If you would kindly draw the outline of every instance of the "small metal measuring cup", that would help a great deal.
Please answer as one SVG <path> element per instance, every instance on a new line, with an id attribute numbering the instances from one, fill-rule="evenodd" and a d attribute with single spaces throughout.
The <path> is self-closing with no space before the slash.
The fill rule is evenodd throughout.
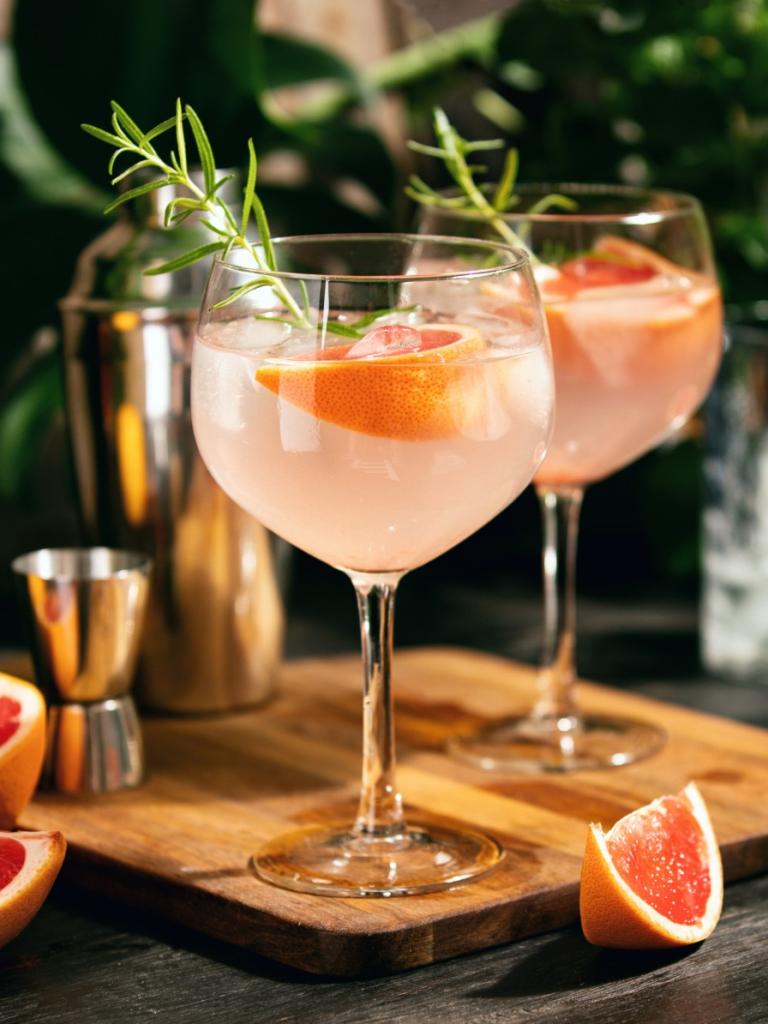
<path id="1" fill-rule="evenodd" d="M 133 699 L 128 693 L 137 661 L 149 587 L 151 559 L 143 554 L 98 547 L 78 549 L 43 549 L 18 556 L 11 565 L 19 580 L 22 602 L 28 619 L 37 681 L 49 704 L 47 743 L 42 785 L 67 793 L 98 793 L 136 786 L 142 781 L 144 766 L 141 733 Z"/>

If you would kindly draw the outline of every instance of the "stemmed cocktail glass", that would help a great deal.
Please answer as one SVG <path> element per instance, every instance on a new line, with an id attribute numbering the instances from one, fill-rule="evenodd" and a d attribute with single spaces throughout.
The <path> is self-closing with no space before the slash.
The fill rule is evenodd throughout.
<path id="1" fill-rule="evenodd" d="M 625 765 L 656 750 L 664 736 L 653 723 L 581 712 L 574 689 L 576 632 L 574 585 L 577 531 L 584 488 L 633 461 L 686 423 L 709 389 L 719 361 L 722 344 L 722 313 L 707 227 L 698 201 L 683 194 L 608 186 L 550 185 L 518 187 L 518 205 L 492 222 L 478 213 L 429 206 L 421 211 L 421 230 L 477 237 L 518 237 L 535 257 L 534 273 L 542 293 L 551 339 L 556 382 L 556 423 L 549 454 L 534 479 L 543 514 L 545 618 L 544 643 L 538 698 L 531 713 L 501 723 L 476 736 L 456 738 L 452 749 L 486 769 L 559 770 Z M 574 208 L 535 212 L 552 192 L 571 199 Z M 505 302 L 504 287 L 496 289 L 500 312 Z"/>
<path id="2" fill-rule="evenodd" d="M 229 257 L 215 262 L 205 295 L 193 365 L 193 423 L 202 458 L 225 492 L 272 530 L 300 548 L 347 573 L 355 586 L 360 614 L 364 670 L 364 730 L 362 784 L 357 820 L 295 831 L 267 843 L 253 857 L 254 870 L 263 878 L 289 889 L 348 896 L 404 894 L 442 889 L 486 873 L 501 859 L 496 841 L 473 830 L 405 819 L 394 775 L 395 755 L 390 680 L 394 596 L 400 577 L 455 545 L 493 517 L 523 490 L 543 460 L 551 431 L 553 388 L 550 352 L 535 284 L 525 252 L 483 241 L 400 235 L 298 237 L 273 242 L 279 272 L 258 271 Z"/>

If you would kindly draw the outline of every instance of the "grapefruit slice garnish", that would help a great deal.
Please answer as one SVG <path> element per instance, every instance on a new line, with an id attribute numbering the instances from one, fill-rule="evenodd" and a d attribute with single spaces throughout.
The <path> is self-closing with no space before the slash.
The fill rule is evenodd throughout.
<path id="1" fill-rule="evenodd" d="M 416 327 L 393 325 L 379 327 L 367 333 L 361 340 L 262 365 L 256 372 L 256 381 L 290 404 L 325 422 L 364 434 L 406 440 L 422 440 L 449 437 L 461 432 L 461 401 L 476 387 L 477 377 L 469 360 L 487 345 L 477 328 L 451 323 L 429 323 Z"/>
<path id="2" fill-rule="evenodd" d="M 45 705 L 40 691 L 33 685 L 0 672 L 0 823 L 5 826 L 12 826 L 31 798 L 38 780 L 42 765 L 45 745 Z"/>
<path id="3" fill-rule="evenodd" d="M 690 783 L 677 796 L 664 796 L 620 819 L 606 834 L 599 825 L 590 825 L 581 876 L 580 905 L 582 927 L 587 940 L 596 945 L 614 948 L 645 949 L 687 945 L 708 938 L 718 922 L 722 907 L 723 885 L 720 853 L 705 804 L 695 784 Z"/>
<path id="4" fill-rule="evenodd" d="M 639 263 L 612 257 L 606 258 L 608 254 L 596 251 L 567 261 L 558 266 L 561 276 L 578 290 L 600 287 L 637 284 L 649 280 L 657 275 L 656 270 L 647 263 Z"/>
<path id="5" fill-rule="evenodd" d="M 64 858 L 66 843 L 60 832 L 0 832 L 0 946 L 4 946 L 24 929 L 39 910 L 58 874 Z"/>

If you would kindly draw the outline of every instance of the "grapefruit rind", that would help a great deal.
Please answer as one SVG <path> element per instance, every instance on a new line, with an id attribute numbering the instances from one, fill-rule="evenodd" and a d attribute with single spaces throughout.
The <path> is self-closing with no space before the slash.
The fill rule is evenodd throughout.
<path id="1" fill-rule="evenodd" d="M 10 832 L 0 833 L 0 837 L 20 842 L 25 848 L 25 861 L 17 876 L 0 892 L 0 947 L 4 946 L 19 934 L 37 913 L 45 900 L 60 870 L 66 850 L 66 842 L 60 831 L 48 832 Z"/>
<path id="2" fill-rule="evenodd" d="M 702 941 L 712 933 L 720 917 L 723 897 L 722 863 L 719 849 L 706 806 L 696 785 L 690 782 L 679 795 L 688 805 L 701 829 L 710 873 L 710 892 L 706 908 L 699 922 L 692 925 L 678 924 L 668 919 L 640 898 L 615 869 L 606 841 L 612 830 L 605 834 L 600 825 L 590 824 L 582 868 L 580 892 L 580 909 L 582 929 L 587 940 L 594 945 L 610 948 L 637 949 L 657 949 L 684 946 Z M 631 814 L 637 814 L 659 806 L 661 798 Z"/>
<path id="3" fill-rule="evenodd" d="M 21 705 L 20 724 L 17 730 L 0 749 L 0 827 L 12 827 L 31 799 L 40 776 L 45 750 L 45 728 L 46 718 L 45 703 L 41 693 L 34 685 L 4 673 L 0 673 L 0 696 L 9 696 Z"/>
<path id="4" fill-rule="evenodd" d="M 345 346 L 338 346 L 339 357 L 328 358 L 328 352 L 313 360 L 304 359 L 262 366 L 255 372 L 256 381 L 285 401 L 320 420 L 354 432 L 400 440 L 431 440 L 451 437 L 463 432 L 463 407 L 471 405 L 478 382 L 477 367 L 471 365 L 474 355 L 486 348 L 486 341 L 478 330 L 467 325 L 448 323 L 419 324 L 420 333 L 444 332 L 458 337 L 442 346 L 408 352 L 344 359 Z"/>

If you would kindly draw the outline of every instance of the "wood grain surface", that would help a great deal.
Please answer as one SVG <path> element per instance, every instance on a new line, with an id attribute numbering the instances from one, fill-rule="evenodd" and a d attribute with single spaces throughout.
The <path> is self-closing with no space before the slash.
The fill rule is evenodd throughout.
<path id="1" fill-rule="evenodd" d="M 581 686 L 585 708 L 648 718 L 668 730 L 669 744 L 656 756 L 627 768 L 543 778 L 483 772 L 453 761 L 441 752 L 445 738 L 458 730 L 470 730 L 528 706 L 533 695 L 534 673 L 502 659 L 453 648 L 403 650 L 395 661 L 401 785 L 407 810 L 427 819 L 471 823 L 498 837 L 508 854 L 499 870 L 481 881 L 441 894 L 383 900 L 332 899 L 285 892 L 258 881 L 249 874 L 246 860 L 259 842 L 295 825 L 353 817 L 360 759 L 360 671 L 358 658 L 348 656 L 291 662 L 284 669 L 279 697 L 267 708 L 235 716 L 189 719 L 153 718 L 144 722 L 151 779 L 141 790 L 86 801 L 43 794 L 25 812 L 24 828 L 60 828 L 70 841 L 69 876 L 80 885 L 303 970 L 332 975 L 357 975 L 406 969 L 559 927 L 576 919 L 578 877 L 587 821 L 596 820 L 607 826 L 628 811 L 695 778 L 708 802 L 722 849 L 727 880 L 743 877 L 768 868 L 768 734 L 763 730 L 591 684 Z"/>

